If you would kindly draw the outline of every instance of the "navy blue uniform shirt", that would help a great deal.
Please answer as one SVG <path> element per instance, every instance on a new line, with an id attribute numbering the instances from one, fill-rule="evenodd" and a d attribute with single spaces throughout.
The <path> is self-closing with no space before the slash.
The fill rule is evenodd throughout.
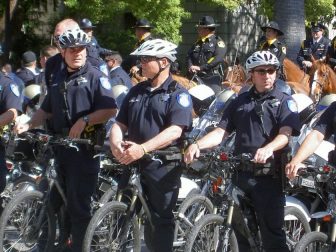
<path id="1" fill-rule="evenodd" d="M 250 153 L 255 154 L 257 150 L 272 141 L 278 135 L 280 127 L 288 126 L 293 129 L 293 135 L 299 134 L 300 130 L 300 124 L 298 115 L 296 105 L 289 95 L 283 93 L 276 88 L 274 88 L 262 97 L 258 97 L 253 87 L 249 91 L 241 94 L 234 100 L 230 104 L 224 111 L 219 127 L 224 129 L 230 133 L 236 130 L 235 149 L 235 153 Z M 263 102 L 263 123 L 266 134 L 263 133 L 263 129 L 261 125 L 261 121 L 255 109 L 257 102 L 256 100 Z"/>
<path id="2" fill-rule="evenodd" d="M 23 68 L 25 67 L 22 68 L 16 72 L 16 75 L 23 81 L 25 86 L 27 86 L 33 84 L 37 84 L 38 82 L 38 75 L 41 72 L 37 69 L 36 69 L 38 74 L 36 76 L 32 71 L 27 68 Z"/>
<path id="3" fill-rule="evenodd" d="M 19 88 L 17 84 L 10 78 L 0 73 L 0 115 L 4 113 L 10 109 L 15 109 L 19 112 L 23 111 L 22 110 L 21 96 Z"/>
<path id="4" fill-rule="evenodd" d="M 333 102 L 323 113 L 317 122 L 313 129 L 318 131 L 322 133 L 324 135 L 324 139 L 329 139 L 332 134 L 334 134 L 334 129 L 333 127 L 335 114 L 336 108 L 336 102 Z"/>
<path id="5" fill-rule="evenodd" d="M 54 76 L 60 71 L 64 69 L 65 68 L 65 64 L 62 57 L 61 53 L 59 53 L 49 58 L 48 59 L 46 63 L 45 72 L 45 82 L 47 87 L 49 87 L 53 81 Z"/>
<path id="6" fill-rule="evenodd" d="M 282 64 L 284 59 L 286 56 L 286 45 L 281 41 L 277 39 L 275 39 L 270 45 L 267 40 L 261 41 L 257 48 L 262 51 L 269 51 L 275 55 L 276 55 L 281 64 Z"/>
<path id="7" fill-rule="evenodd" d="M 102 72 L 95 68 L 88 62 L 81 69 L 73 73 L 69 74 L 65 68 L 57 74 L 53 80 L 54 81 L 49 87 L 48 92 L 41 106 L 44 111 L 53 115 L 52 119 L 52 123 L 55 133 L 64 133 L 63 129 L 71 127 L 77 120 L 83 116 L 98 110 L 115 108 L 117 107 L 115 101 L 112 97 L 111 90 L 111 85 L 109 80 Z M 66 117 L 63 111 L 64 107 L 64 100 L 62 96 L 64 94 L 59 90 L 65 81 L 67 88 L 67 102 L 70 114 L 72 124 L 68 125 Z"/>
<path id="8" fill-rule="evenodd" d="M 222 39 L 213 34 L 208 37 L 203 39 L 199 39 L 192 47 L 188 53 L 187 59 L 188 69 L 193 65 L 199 66 L 201 71 L 203 71 L 207 73 L 212 70 L 218 69 L 219 65 L 224 62 L 225 52 L 226 54 L 226 48 L 224 43 Z"/>
<path id="9" fill-rule="evenodd" d="M 118 85 L 119 84 L 127 86 L 129 88 L 133 87 L 132 82 L 128 74 L 119 66 L 109 72 L 110 77 L 112 86 L 114 85 Z"/>
<path id="10" fill-rule="evenodd" d="M 192 120 L 192 103 L 188 91 L 178 84 L 175 90 L 169 94 L 169 87 L 173 80 L 170 75 L 160 87 L 151 92 L 151 84 L 146 81 L 138 84 L 132 88 L 126 96 L 122 104 L 116 120 L 128 127 L 128 132 L 129 140 L 133 141 L 137 143 L 142 143 L 156 136 L 162 131 L 170 126 L 175 125 L 181 126 L 187 128 L 191 126 Z"/>
<path id="11" fill-rule="evenodd" d="M 325 37 L 322 37 L 319 42 L 318 42 L 314 44 L 314 43 L 313 39 L 304 40 L 301 45 L 301 47 L 297 57 L 297 62 L 301 65 L 302 65 L 302 61 L 306 60 L 308 61 L 312 61 L 311 56 L 312 55 L 316 61 L 317 60 L 322 59 L 326 57 L 329 48 L 331 44 L 329 43 L 331 43 L 329 39 Z"/>

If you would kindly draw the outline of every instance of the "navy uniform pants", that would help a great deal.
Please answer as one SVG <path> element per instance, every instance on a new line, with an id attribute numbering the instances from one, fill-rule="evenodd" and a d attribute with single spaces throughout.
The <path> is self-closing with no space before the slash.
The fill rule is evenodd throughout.
<path id="1" fill-rule="evenodd" d="M 59 148 L 56 155 L 58 164 L 58 175 L 63 183 L 67 200 L 67 210 L 69 215 L 71 230 L 70 232 L 72 236 L 72 252 L 82 252 L 82 244 L 85 234 L 87 226 L 91 218 L 91 199 L 96 189 L 99 167 L 99 159 L 93 159 L 93 152 L 86 149 L 86 147 L 82 147 L 78 152 L 72 148 Z"/>
<path id="2" fill-rule="evenodd" d="M 286 244 L 286 236 L 283 229 L 284 223 L 284 214 L 285 196 L 282 190 L 282 186 L 280 178 L 274 178 L 271 176 L 261 176 L 255 177 L 251 172 L 239 172 L 234 178 L 233 182 L 241 189 L 243 190 L 252 201 L 258 221 L 262 239 L 263 247 L 266 252 L 290 252 Z M 239 247 L 239 251 L 246 252 L 250 251 L 249 243 L 247 241 L 244 236 L 235 229 Z M 235 227 L 235 223 L 233 223 L 234 229 Z"/>
<path id="3" fill-rule="evenodd" d="M 174 227 L 174 220 L 173 209 L 175 208 L 178 196 L 179 188 L 181 183 L 180 180 L 182 169 L 176 165 L 178 164 L 174 162 L 162 165 L 157 162 L 152 162 L 148 164 L 143 164 L 142 168 L 141 181 L 143 187 L 143 191 L 147 200 L 151 214 L 153 229 L 147 224 L 144 231 L 146 245 L 150 250 L 152 252 L 173 252 Z"/>

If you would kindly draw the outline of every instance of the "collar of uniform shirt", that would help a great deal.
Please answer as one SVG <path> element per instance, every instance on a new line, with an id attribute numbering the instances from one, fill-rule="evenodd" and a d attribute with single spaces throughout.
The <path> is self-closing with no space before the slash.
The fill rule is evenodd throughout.
<path id="1" fill-rule="evenodd" d="M 262 100 L 271 96 L 274 97 L 275 97 L 274 91 L 275 93 L 276 91 L 276 89 L 275 84 L 272 89 L 264 92 L 263 93 L 259 93 L 255 88 L 256 87 L 251 88 L 250 90 L 250 94 L 251 98 L 253 98 L 257 100 L 261 99 Z"/>
<path id="2" fill-rule="evenodd" d="M 269 45 L 273 44 L 276 40 L 276 37 L 275 39 L 269 40 L 267 40 L 267 41 Z"/>
<path id="3" fill-rule="evenodd" d="M 314 40 L 313 38 L 313 44 L 318 43 L 319 43 L 322 38 L 321 36 L 318 40 Z"/>
<path id="4" fill-rule="evenodd" d="M 150 35 L 146 33 L 144 34 L 143 35 L 140 39 L 139 41 L 141 42 L 142 41 Z"/>
<path id="5" fill-rule="evenodd" d="M 162 90 L 160 89 L 167 91 L 170 84 L 173 80 L 171 75 L 169 75 L 167 79 L 157 88 L 153 90 L 153 91 Z M 146 81 L 144 87 L 145 89 L 150 91 L 151 92 L 152 92 L 151 89 L 152 87 L 150 82 Z"/>
<path id="6" fill-rule="evenodd" d="M 203 37 L 198 40 L 199 42 L 203 42 L 203 44 L 206 40 L 207 39 L 213 35 L 212 33 L 210 34 L 206 35 L 208 36 Z"/>

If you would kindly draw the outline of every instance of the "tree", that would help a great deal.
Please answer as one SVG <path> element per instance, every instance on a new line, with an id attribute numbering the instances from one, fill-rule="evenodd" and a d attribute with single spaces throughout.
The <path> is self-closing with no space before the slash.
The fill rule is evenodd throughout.
<path id="1" fill-rule="evenodd" d="M 301 42 L 305 37 L 305 25 L 304 0 L 283 0 L 279 1 L 275 1 L 275 20 L 279 23 L 279 27 L 281 28 L 285 35 L 284 36 L 287 46 L 287 57 L 293 61 L 296 62 L 297 53 L 299 52 Z"/>

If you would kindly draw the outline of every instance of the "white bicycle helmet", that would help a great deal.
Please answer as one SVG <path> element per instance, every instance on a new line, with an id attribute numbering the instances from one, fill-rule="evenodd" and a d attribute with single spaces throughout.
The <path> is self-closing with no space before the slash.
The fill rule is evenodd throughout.
<path id="1" fill-rule="evenodd" d="M 316 111 L 313 100 L 311 98 L 304 94 L 300 93 L 296 94 L 293 94 L 292 97 L 293 99 L 296 103 L 299 115 L 300 122 L 303 124 L 308 123 L 311 118 L 315 115 Z"/>
<path id="2" fill-rule="evenodd" d="M 317 108 L 320 112 L 321 111 L 327 108 L 332 103 L 336 101 L 336 94 L 329 94 L 324 96 L 323 96 L 319 102 L 318 103 Z"/>
<path id="3" fill-rule="evenodd" d="M 280 64 L 280 63 L 276 56 L 270 52 L 268 51 L 256 51 L 258 52 L 254 52 L 247 60 L 246 63 L 246 67 L 247 71 L 251 71 L 254 68 L 258 66 L 267 65 L 271 65 L 277 67 L 275 68 L 279 68 Z"/>
<path id="4" fill-rule="evenodd" d="M 64 49 L 65 48 L 71 48 L 76 47 L 87 46 L 90 42 L 90 40 L 88 36 L 85 32 L 80 29 L 76 28 L 77 29 L 69 30 L 65 31 L 61 36 L 60 34 L 59 41 L 60 47 Z"/>
<path id="5" fill-rule="evenodd" d="M 23 93 L 24 93 L 24 97 L 30 100 L 34 99 L 37 96 L 41 94 L 41 89 L 40 85 L 36 84 L 31 84 L 24 88 Z"/>
<path id="6" fill-rule="evenodd" d="M 176 61 L 176 56 L 175 56 L 177 53 L 175 49 L 177 48 L 177 45 L 168 41 L 160 39 L 152 39 L 154 40 L 149 40 L 145 42 L 134 51 L 130 54 L 132 55 L 139 56 L 152 56 L 158 58 L 167 58 L 172 62 Z"/>

